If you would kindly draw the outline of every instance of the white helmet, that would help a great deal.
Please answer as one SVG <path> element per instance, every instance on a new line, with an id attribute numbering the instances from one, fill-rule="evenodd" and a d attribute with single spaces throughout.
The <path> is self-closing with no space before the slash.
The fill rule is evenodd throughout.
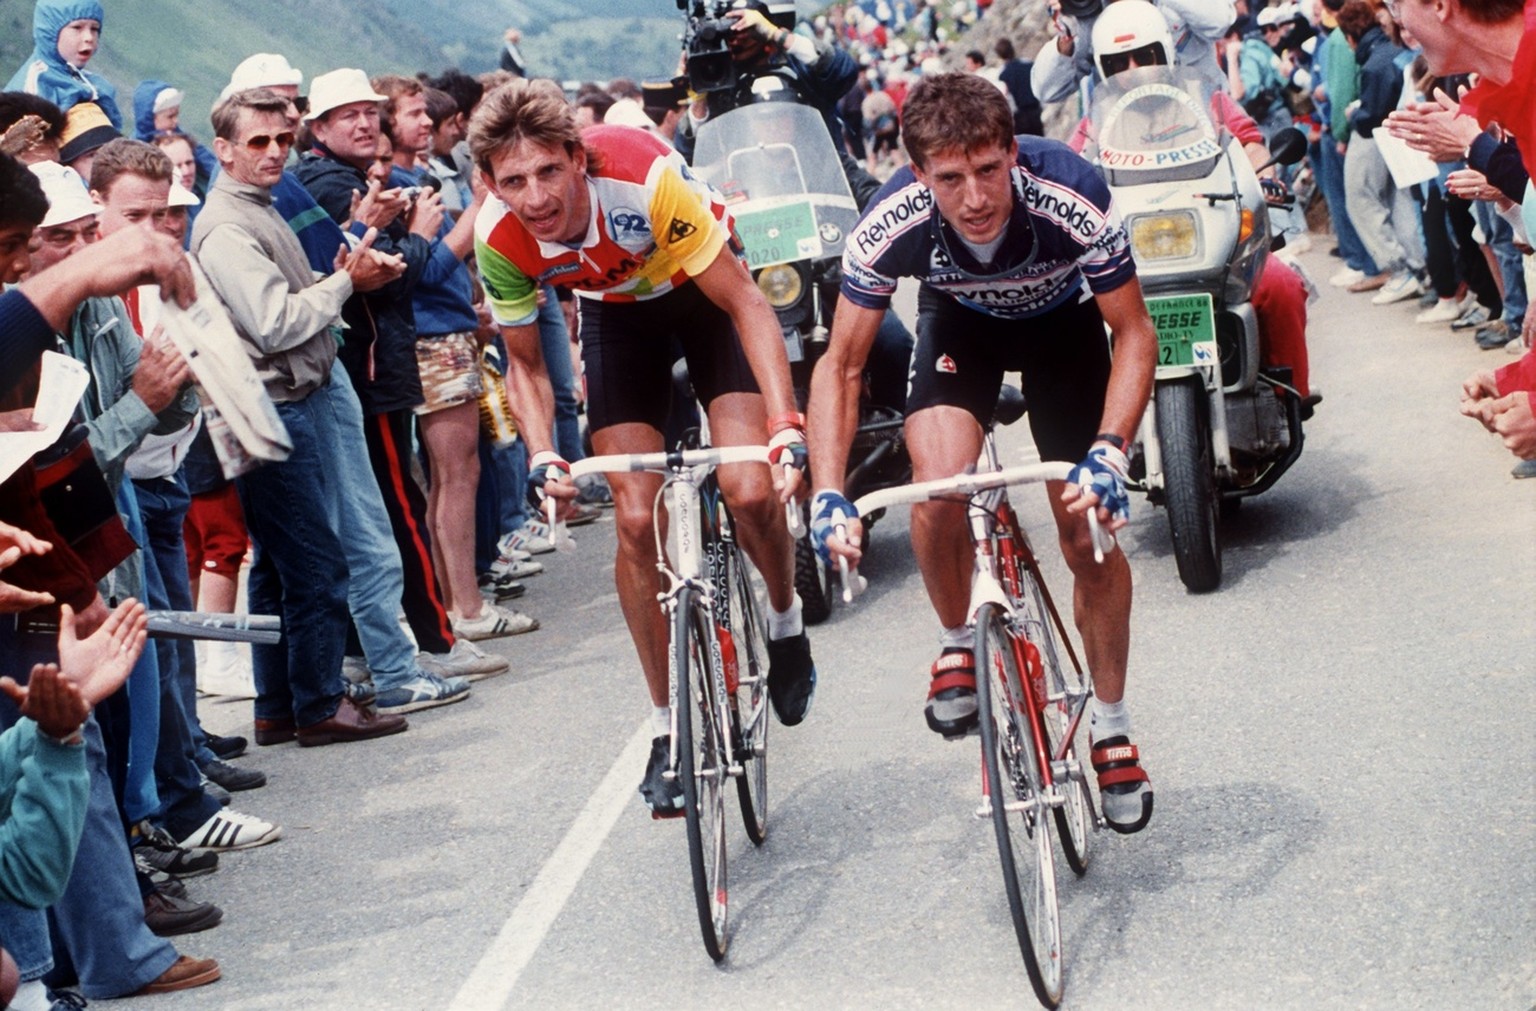
<path id="1" fill-rule="evenodd" d="M 1166 20 L 1156 6 L 1146 0 L 1121 0 L 1106 5 L 1094 24 L 1091 35 L 1091 42 L 1095 64 L 1104 79 L 1129 68 L 1131 54 L 1135 54 L 1135 62 L 1139 65 L 1171 65 L 1174 60 L 1174 45 Z"/>

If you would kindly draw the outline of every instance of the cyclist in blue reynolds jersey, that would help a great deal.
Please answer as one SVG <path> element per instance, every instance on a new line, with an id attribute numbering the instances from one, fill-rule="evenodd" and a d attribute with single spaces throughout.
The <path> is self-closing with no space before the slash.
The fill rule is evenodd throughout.
<path id="1" fill-rule="evenodd" d="M 1014 135 L 1008 105 L 992 83 L 971 75 L 951 74 L 925 78 L 904 107 L 903 131 L 911 162 L 888 181 L 847 240 L 841 296 L 828 348 L 813 377 L 808 429 L 812 469 L 820 485 L 812 506 L 815 537 L 824 555 L 859 559 L 860 524 L 848 518 L 846 538 L 837 535 L 834 517 L 854 515 L 838 483 L 856 424 L 860 373 L 884 311 L 901 276 L 920 280 L 917 341 L 907 406 L 906 434 L 917 481 L 953 476 L 975 464 L 1005 371 L 1021 371 L 1034 439 L 1043 460 L 1079 462 L 1069 481 L 1047 484 L 1064 556 L 1074 576 L 1075 617 L 1096 687 L 1090 729 L 1106 820 L 1120 832 L 1138 832 L 1151 817 L 1152 791 L 1133 744 L 1124 697 L 1132 588 L 1129 564 L 1118 547 L 1096 565 L 1085 513 L 1092 508 L 1114 530 L 1129 520 L 1124 447 L 1133 438 L 1152 387 L 1156 342 L 1124 231 L 1104 182 L 1089 164 L 1057 141 Z M 912 544 L 942 630 L 924 715 L 931 729 L 951 738 L 976 725 L 975 671 L 967 609 L 973 555 L 963 501 L 917 504 L 912 513 Z M 1113 332 L 1113 359 L 1103 325 Z"/>

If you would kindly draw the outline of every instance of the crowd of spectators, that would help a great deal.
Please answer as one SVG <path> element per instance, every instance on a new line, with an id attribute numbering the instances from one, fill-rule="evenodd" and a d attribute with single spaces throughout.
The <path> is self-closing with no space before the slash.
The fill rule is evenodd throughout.
<path id="1" fill-rule="evenodd" d="M 524 502 L 528 458 L 509 420 L 502 345 L 474 266 L 475 219 L 488 198 L 465 144 L 471 114 L 489 88 L 527 72 L 514 29 L 505 36 L 498 73 L 401 76 L 341 67 L 307 78 L 278 53 L 238 61 L 206 127 L 181 122 L 182 89 L 153 79 L 133 88 L 130 126 L 111 83 L 87 67 L 102 41 L 103 10 L 95 0 L 38 0 L 32 54 L 0 97 L 0 353 L 6 363 L 0 433 L 32 432 L 50 352 L 76 361 L 90 382 L 60 440 L 5 475 L 0 495 L 0 721 L 0 942 L 18 964 L 17 1009 L 49 1008 L 66 984 L 93 998 L 186 989 L 218 979 L 217 962 L 179 954 L 166 938 L 216 926 L 223 911 L 191 897 L 181 879 L 214 870 L 218 853 L 278 841 L 281 827 L 227 805 L 266 783 L 259 770 L 236 762 L 251 742 L 205 732 L 197 716 L 198 691 L 253 698 L 256 745 L 360 742 L 407 730 L 406 713 L 454 704 L 511 663 L 475 643 L 537 631 L 539 620 L 512 607 L 553 551 L 550 531 Z M 1416 323 L 1466 334 L 1482 348 L 1524 357 L 1466 380 L 1463 406 L 1527 463 L 1536 457 L 1531 341 L 1532 97 L 1519 92 L 1536 74 L 1531 27 L 1515 0 L 1456 3 L 1451 20 L 1423 16 L 1424 0 L 1321 0 L 1308 9 L 1225 0 L 1162 0 L 1180 66 L 1237 101 L 1266 138 L 1293 124 L 1309 138 L 1309 160 L 1294 184 L 1326 205 L 1340 263 L 1328 282 L 1382 305 L 1417 300 Z M 847 53 L 858 74 L 818 100 L 851 177 L 888 175 L 899 161 L 901 104 L 915 76 L 960 67 L 989 78 L 1009 100 L 1019 133 L 1042 133 L 1042 102 L 1071 101 L 1094 87 L 1091 4 L 1052 9 L 1056 35 L 1029 61 L 1004 37 L 986 51 L 953 45 L 990 5 L 878 1 L 838 6 L 784 34 L 762 22 L 764 51 L 812 66 Z M 222 305 L 292 448 L 266 464 L 243 454 L 168 324 L 198 293 Z M 582 86 L 572 100 L 583 122 L 634 125 L 682 147 L 710 108 L 680 80 Z M 568 462 L 583 458 L 574 299 L 549 285 L 540 292 L 539 336 L 554 388 L 554 445 Z M 282 641 L 243 645 L 158 638 L 145 649 L 141 599 L 152 609 L 280 615 Z M 585 485 L 572 525 L 596 521 L 611 501 L 601 481 Z"/>

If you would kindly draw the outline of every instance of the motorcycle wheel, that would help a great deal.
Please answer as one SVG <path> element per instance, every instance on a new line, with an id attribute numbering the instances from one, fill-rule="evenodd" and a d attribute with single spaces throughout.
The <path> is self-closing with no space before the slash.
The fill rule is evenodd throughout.
<path id="1" fill-rule="evenodd" d="M 801 600 L 803 621 L 808 625 L 817 625 L 827 620 L 831 613 L 833 590 L 831 569 L 821 561 L 812 544 L 809 533 L 795 542 L 795 588 Z"/>
<path id="2" fill-rule="evenodd" d="M 1208 422 L 1206 418 L 1206 391 L 1198 377 L 1158 384 L 1155 389 L 1156 418 L 1164 473 L 1164 492 L 1175 556 L 1180 579 L 1191 593 L 1210 592 L 1219 586 L 1222 576 L 1222 558 L 1218 527 L 1220 500 L 1215 484 Z"/>

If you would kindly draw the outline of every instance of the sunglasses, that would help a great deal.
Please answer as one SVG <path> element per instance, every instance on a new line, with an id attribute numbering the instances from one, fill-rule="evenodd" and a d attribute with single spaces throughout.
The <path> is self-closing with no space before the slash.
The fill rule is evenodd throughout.
<path id="1" fill-rule="evenodd" d="M 271 144 L 276 143 L 279 147 L 288 148 L 294 144 L 296 138 L 294 132 L 283 132 L 274 136 L 264 135 L 258 135 L 248 138 L 244 143 L 249 150 L 255 152 L 264 152 Z"/>

